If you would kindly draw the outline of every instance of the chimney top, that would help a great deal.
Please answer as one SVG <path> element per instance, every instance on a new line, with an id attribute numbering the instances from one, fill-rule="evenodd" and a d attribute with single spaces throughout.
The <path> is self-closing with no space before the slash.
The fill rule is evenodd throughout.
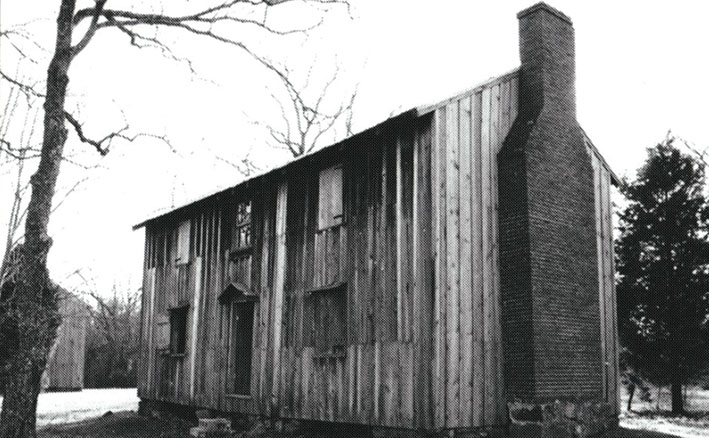
<path id="1" fill-rule="evenodd" d="M 567 15 L 543 2 L 540 2 L 521 11 L 517 14 L 517 18 L 520 19 L 524 17 L 540 10 L 543 10 L 549 13 L 566 22 L 570 25 L 573 25 L 572 21 Z"/>

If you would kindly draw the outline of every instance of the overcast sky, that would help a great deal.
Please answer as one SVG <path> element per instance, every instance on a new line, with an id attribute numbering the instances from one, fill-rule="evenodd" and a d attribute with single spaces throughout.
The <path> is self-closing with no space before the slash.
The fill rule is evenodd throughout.
<path id="1" fill-rule="evenodd" d="M 263 168 L 288 160 L 288 153 L 265 146 L 264 131 L 248 121 L 277 117 L 269 91 L 276 85 L 269 73 L 237 49 L 179 33 L 161 33 L 178 55 L 193 60 L 194 74 L 185 63 L 167 60 L 155 51 L 134 49 L 118 31 L 100 33 L 72 66 L 69 105 L 80 116 L 87 132 L 97 138 L 128 123 L 133 131 L 169 136 L 174 151 L 157 141 L 145 139 L 129 144 L 119 144 L 103 159 L 72 137 L 67 149 L 79 163 L 101 166 L 90 171 L 70 163 L 63 164 L 60 186 L 65 190 L 84 180 L 53 215 L 50 228 L 55 242 L 49 262 L 53 278 L 71 288 L 87 288 L 73 271 L 80 270 L 104 294 L 115 282 L 125 287 L 139 287 L 141 281 L 143 231 L 131 232 L 131 226 L 155 211 L 239 182 L 244 177 L 217 156 L 236 162 L 247 156 Z M 333 99 L 343 98 L 359 82 L 354 122 L 357 131 L 384 119 L 393 111 L 435 101 L 519 66 L 516 13 L 533 3 L 529 1 L 352 0 L 352 18 L 341 8 L 326 14 L 324 24 L 310 33 L 306 41 L 299 35 L 264 40 L 255 32 L 245 31 L 239 34 L 257 50 L 301 73 L 309 68 L 326 78 L 337 62 L 341 68 Z M 709 100 L 709 28 L 706 24 L 707 3 L 699 1 L 548 1 L 571 17 L 576 31 L 577 101 L 579 121 L 616 173 L 631 176 L 644 159 L 645 149 L 663 139 L 668 129 L 703 148 L 709 145 L 706 105 Z M 54 42 L 54 22 L 59 1 L 40 0 L 3 0 L 0 4 L 0 23 L 3 29 L 32 20 L 26 28 L 40 46 L 50 49 Z M 3 71 L 42 81 L 48 54 L 36 48 L 23 46 L 38 62 L 21 61 L 5 41 L 0 46 L 0 63 Z M 317 11 L 305 10 L 298 1 L 278 7 L 270 18 L 276 23 L 311 23 Z M 7 221 L 12 170 L 0 168 L 0 223 Z M 143 10 L 148 2 L 109 0 L 108 6 Z M 7 82 L 0 82 L 0 102 L 5 102 L 9 90 Z M 24 113 L 19 110 L 13 116 L 14 125 L 23 125 Z"/>

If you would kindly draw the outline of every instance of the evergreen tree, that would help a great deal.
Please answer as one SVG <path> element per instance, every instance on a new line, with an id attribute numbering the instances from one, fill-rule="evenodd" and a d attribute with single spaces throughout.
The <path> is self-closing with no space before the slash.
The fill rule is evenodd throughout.
<path id="1" fill-rule="evenodd" d="M 676 139 L 669 137 L 648 151 L 648 159 L 639 170 L 635 181 L 627 183 L 623 190 L 628 203 L 620 218 L 620 238 L 616 246 L 618 280 L 617 289 L 620 338 L 624 348 L 624 362 L 644 378 L 658 385 L 671 385 L 673 414 L 684 413 L 682 387 L 706 366 L 709 347 L 708 325 L 709 305 L 709 208 L 705 191 L 705 165 L 697 156 L 682 153 L 674 144 Z"/>

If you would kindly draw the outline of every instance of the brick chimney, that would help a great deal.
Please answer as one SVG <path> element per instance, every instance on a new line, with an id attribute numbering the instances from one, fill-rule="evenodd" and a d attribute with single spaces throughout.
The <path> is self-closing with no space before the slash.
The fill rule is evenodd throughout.
<path id="1" fill-rule="evenodd" d="M 575 93 L 574 29 L 570 18 L 543 2 L 518 13 L 521 65 L 519 114 L 498 156 L 499 182 L 499 216 L 502 317 L 506 390 L 510 409 L 510 425 L 513 430 L 517 423 L 536 424 L 542 430 L 548 430 L 548 408 L 558 399 L 565 406 L 599 406 L 602 402 L 602 371 L 598 274 L 595 229 L 594 181 L 591 160 L 586 148 L 584 135 L 576 120 Z M 553 436 L 559 432 L 536 435 L 525 429 L 520 436 Z"/>

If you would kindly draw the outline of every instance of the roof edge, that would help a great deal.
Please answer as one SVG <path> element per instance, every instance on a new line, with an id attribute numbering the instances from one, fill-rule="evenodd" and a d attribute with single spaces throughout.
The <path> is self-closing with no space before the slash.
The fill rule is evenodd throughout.
<path id="1" fill-rule="evenodd" d="M 276 172 L 280 172 L 293 165 L 307 159 L 311 159 L 318 155 L 323 154 L 357 137 L 362 136 L 382 128 L 386 124 L 391 123 L 395 120 L 411 117 L 417 117 L 416 109 L 414 108 L 393 115 L 382 121 L 372 126 L 339 141 L 316 150 L 308 154 L 299 157 L 282 165 L 269 169 L 254 175 L 238 183 L 186 202 L 158 213 L 154 213 L 150 216 L 136 224 L 132 226 L 132 230 L 137 230 L 147 225 L 151 222 L 167 217 L 179 211 L 183 211 L 196 204 L 221 196 L 230 191 L 235 190 L 243 186 L 247 186 L 254 181 L 272 174 Z"/>
<path id="2" fill-rule="evenodd" d="M 612 169 L 608 163 L 590 138 L 584 129 L 581 126 L 581 130 L 583 134 L 585 139 L 595 155 L 596 155 L 601 162 L 605 169 L 609 172 L 613 185 L 620 188 L 623 184 L 623 182 Z"/>
<path id="3" fill-rule="evenodd" d="M 418 116 L 422 116 L 427 114 L 452 102 L 476 93 L 486 88 L 491 87 L 514 77 L 518 75 L 522 67 L 518 67 L 501 75 L 489 78 L 485 81 L 445 99 L 433 104 L 419 106 L 415 108 L 416 114 Z"/>

